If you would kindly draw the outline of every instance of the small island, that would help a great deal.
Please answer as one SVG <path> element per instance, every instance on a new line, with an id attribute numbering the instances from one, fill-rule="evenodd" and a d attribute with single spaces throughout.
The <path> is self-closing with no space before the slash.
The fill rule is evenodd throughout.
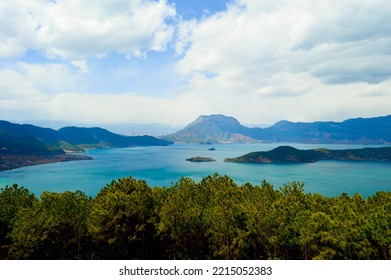
<path id="1" fill-rule="evenodd" d="M 228 158 L 224 159 L 225 162 L 248 163 L 310 163 L 322 160 L 333 160 L 356 161 L 387 161 L 391 162 L 391 147 L 369 148 L 337 150 L 332 150 L 324 148 L 305 150 L 296 149 L 290 146 L 281 146 L 269 151 L 252 152 L 242 156 L 234 158 Z"/>
<path id="2" fill-rule="evenodd" d="M 187 158 L 186 161 L 195 162 L 212 162 L 216 160 L 214 159 L 209 157 L 205 157 L 197 156 L 195 157 Z"/>

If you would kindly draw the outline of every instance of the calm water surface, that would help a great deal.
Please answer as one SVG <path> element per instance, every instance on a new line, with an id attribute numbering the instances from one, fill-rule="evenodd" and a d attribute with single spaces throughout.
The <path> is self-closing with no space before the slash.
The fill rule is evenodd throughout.
<path id="1" fill-rule="evenodd" d="M 138 179 L 146 180 L 150 186 L 169 186 L 183 176 L 192 178 L 198 182 L 204 177 L 217 172 L 222 175 L 230 175 L 239 185 L 248 182 L 259 185 L 264 179 L 278 188 L 288 181 L 297 181 L 305 183 L 305 192 L 320 193 L 326 196 L 337 196 L 344 192 L 350 194 L 359 193 L 366 197 L 375 193 L 380 190 L 391 191 L 391 163 L 379 162 L 322 161 L 314 163 L 292 164 L 248 164 L 226 163 L 222 160 L 227 157 L 235 157 L 254 151 L 267 151 L 280 145 L 278 144 L 223 144 L 215 145 L 216 151 L 208 151 L 211 146 L 196 144 L 177 144 L 165 147 L 140 147 L 117 149 L 109 149 L 93 150 L 86 153 L 95 159 L 91 161 L 79 161 L 41 165 L 0 172 L 0 186 L 11 185 L 15 183 L 28 188 L 37 195 L 47 190 L 56 192 L 80 190 L 93 197 L 103 187 L 115 179 L 131 176 Z M 364 146 L 340 145 L 319 145 L 289 144 L 297 148 L 306 149 L 325 147 L 333 149 L 360 148 Z M 194 156 L 205 156 L 215 158 L 215 162 L 196 163 L 184 160 Z"/>

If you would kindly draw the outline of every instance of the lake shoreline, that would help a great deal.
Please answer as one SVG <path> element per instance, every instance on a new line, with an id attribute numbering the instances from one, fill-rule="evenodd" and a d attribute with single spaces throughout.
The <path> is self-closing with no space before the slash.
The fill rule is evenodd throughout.
<path id="1" fill-rule="evenodd" d="M 389 175 L 390 162 L 362 161 L 338 161 L 328 160 L 307 164 L 237 164 L 224 162 L 225 158 L 236 157 L 254 151 L 267 151 L 286 143 L 275 143 L 273 144 L 229 144 L 219 145 L 215 151 L 208 151 L 205 145 L 195 144 L 172 145 L 163 147 L 138 147 L 90 150 L 78 155 L 92 156 L 95 160 L 83 160 L 52 164 L 37 165 L 20 169 L 7 170 L 0 172 L 0 186 L 16 184 L 29 187 L 37 195 L 45 191 L 53 191 L 80 190 L 84 191 L 89 195 L 95 195 L 98 189 L 114 179 L 125 178 L 131 176 L 135 178 L 145 180 L 148 184 L 159 187 L 168 187 L 180 177 L 189 177 L 197 181 L 206 176 L 216 173 L 228 175 L 234 179 L 239 185 L 248 182 L 256 185 L 265 180 L 277 187 L 284 185 L 288 181 L 297 181 L 306 184 L 306 192 L 319 193 L 328 196 L 336 196 L 343 192 L 350 194 L 359 193 L 366 197 L 380 190 L 391 191 L 391 183 Z M 197 163 L 184 160 L 196 156 L 211 157 L 217 161 L 206 163 Z M 347 149 L 368 147 L 363 145 L 323 145 L 329 149 Z M 296 149 L 318 149 L 319 145 L 293 144 Z"/>
<path id="2" fill-rule="evenodd" d="M 3 171 L 15 169 L 30 166 L 54 163 L 72 161 L 89 160 L 93 160 L 93 157 L 84 155 L 72 154 L 47 155 L 10 155 L 0 155 L 0 172 Z"/>

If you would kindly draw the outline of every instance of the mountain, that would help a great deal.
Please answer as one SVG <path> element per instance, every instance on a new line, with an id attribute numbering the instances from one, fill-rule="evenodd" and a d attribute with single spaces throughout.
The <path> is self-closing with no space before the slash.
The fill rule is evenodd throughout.
<path id="1" fill-rule="evenodd" d="M 16 124 L 5 121 L 0 121 L 0 171 L 34 165 L 59 162 L 81 160 L 92 160 L 90 156 L 75 154 L 70 154 L 66 151 L 80 152 L 85 149 L 104 148 L 126 147 L 135 146 L 161 146 L 173 144 L 173 142 L 156 138 L 151 136 L 125 136 L 119 135 L 98 127 L 93 128 L 65 127 L 58 130 L 54 130 L 49 128 L 44 128 L 28 124 Z"/>
<path id="2" fill-rule="evenodd" d="M 163 137 L 163 139 L 167 139 L 175 142 L 196 143 L 208 143 L 243 142 L 258 142 L 250 136 L 250 129 L 240 124 L 239 121 L 232 117 L 217 114 L 215 115 L 201 115 L 193 122 L 188 125 L 183 129 L 175 133 Z"/>
<path id="3" fill-rule="evenodd" d="M 249 163 L 306 163 L 315 162 L 321 160 L 333 160 L 366 161 L 391 161 L 391 147 L 370 148 L 338 150 L 320 149 L 302 150 L 287 146 L 280 146 L 270 151 L 254 152 L 235 158 L 226 158 L 224 162 Z"/>
<path id="4" fill-rule="evenodd" d="M 296 123 L 287 121 L 281 121 L 268 128 L 264 129 L 263 136 L 267 136 L 269 141 L 278 142 L 292 142 L 315 143 L 342 143 L 365 144 L 391 144 L 391 115 L 387 116 L 371 118 L 361 118 L 349 119 L 342 122 L 311 122 L 313 123 L 299 122 Z"/>
<path id="5" fill-rule="evenodd" d="M 71 144 L 72 145 L 83 148 L 109 148 L 120 147 L 143 146 L 165 146 L 173 143 L 169 141 L 160 139 L 150 136 L 145 135 L 143 136 L 124 136 L 116 134 L 104 129 L 98 127 L 92 128 L 69 127 L 65 127 L 58 130 L 58 133 L 61 140 Z"/>
<path id="6" fill-rule="evenodd" d="M 137 146 L 159 146 L 173 144 L 169 141 L 160 139 L 150 136 L 124 136 L 113 133 L 101 128 L 91 128 L 65 127 L 58 130 L 49 129 L 27 124 L 16 124 L 5 121 L 0 121 L 0 154 L 60 154 L 65 153 L 64 150 L 81 151 L 86 148 L 107 148 Z"/>
<path id="7" fill-rule="evenodd" d="M 0 154 L 38 154 L 42 155 L 57 154 L 63 154 L 64 152 L 56 142 L 56 131 L 31 125 L 21 125 L 12 123 L 5 121 L 0 121 Z"/>
<path id="8" fill-rule="evenodd" d="M 387 116 L 371 118 L 358 118 L 346 120 L 342 122 L 300 122 L 280 121 L 270 127 L 264 128 L 249 128 L 240 124 L 235 118 L 222 115 L 210 115 L 208 116 L 201 116 L 196 120 L 183 129 L 175 133 L 164 136 L 163 138 L 169 140 L 176 142 L 195 143 L 212 142 L 210 143 L 241 142 L 247 143 L 254 142 L 320 143 L 351 144 L 391 144 L 391 115 Z"/>

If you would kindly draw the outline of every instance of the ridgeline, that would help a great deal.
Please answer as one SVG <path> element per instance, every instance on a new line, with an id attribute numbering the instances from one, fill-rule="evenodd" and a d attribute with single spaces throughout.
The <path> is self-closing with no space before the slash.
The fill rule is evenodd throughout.
<path id="1" fill-rule="evenodd" d="M 235 118 L 216 114 L 218 115 L 204 115 L 200 116 L 194 121 L 178 132 L 164 136 L 163 138 L 171 141 L 185 143 L 252 143 L 256 142 L 273 143 L 297 143 L 320 144 L 391 144 L 391 115 L 387 116 L 371 118 L 358 118 L 346 120 L 342 122 L 300 122 L 280 121 L 269 127 L 265 128 L 250 128 L 242 125 Z"/>

